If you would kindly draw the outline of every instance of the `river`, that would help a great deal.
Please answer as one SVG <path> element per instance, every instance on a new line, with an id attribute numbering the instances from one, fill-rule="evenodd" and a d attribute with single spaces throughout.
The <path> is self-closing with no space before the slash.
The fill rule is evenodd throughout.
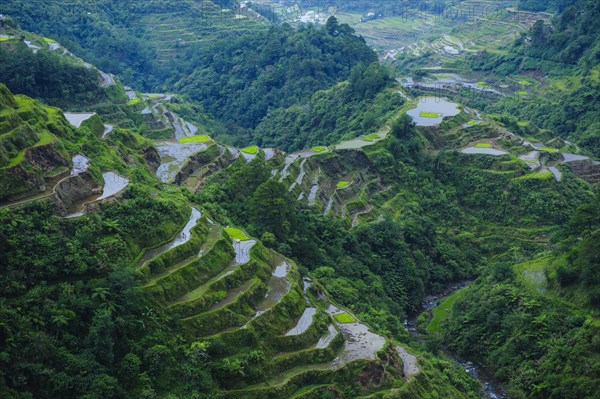
<path id="1" fill-rule="evenodd" d="M 470 376 L 474 378 L 481 384 L 482 390 L 482 399 L 509 399 L 509 397 L 503 390 L 495 379 L 492 372 L 485 367 L 474 362 L 462 359 L 457 355 L 449 351 L 448 348 L 444 348 L 444 353 L 466 371 Z M 440 304 L 446 297 L 459 290 L 464 289 L 470 285 L 472 281 L 466 281 L 449 286 L 441 293 L 437 295 L 428 296 L 424 298 L 418 311 L 409 315 L 405 322 L 405 325 L 408 331 L 415 340 L 419 341 L 423 338 L 417 327 L 417 319 L 423 312 L 430 311 Z"/>

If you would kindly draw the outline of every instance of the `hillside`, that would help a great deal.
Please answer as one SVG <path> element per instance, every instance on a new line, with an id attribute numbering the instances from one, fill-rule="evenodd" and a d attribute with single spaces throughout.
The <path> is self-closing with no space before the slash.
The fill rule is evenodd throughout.
<path id="1" fill-rule="evenodd" d="M 254 4 L 230 2 L 133 3 L 129 8 L 110 0 L 84 6 L 85 16 L 71 25 L 69 12 L 51 2 L 36 9 L 10 1 L 1 5 L 15 14 L 1 17 L 0 42 L 0 172 L 0 397 L 5 398 L 388 398 L 596 398 L 599 391 L 598 298 L 598 228 L 600 165 L 589 143 L 573 132 L 555 131 L 519 113 L 549 101 L 568 101 L 547 95 L 563 79 L 578 79 L 582 92 L 595 89 L 589 79 L 597 68 L 588 42 L 571 69 L 581 75 L 569 77 L 552 60 L 539 57 L 541 67 L 553 67 L 552 83 L 536 85 L 537 75 L 528 73 L 525 51 L 543 51 L 543 45 L 489 44 L 490 54 L 467 49 L 482 46 L 504 22 L 505 15 L 487 27 L 484 19 L 472 21 L 455 35 L 484 34 L 457 53 L 400 56 L 393 65 L 412 76 L 394 76 L 353 28 L 331 17 L 321 26 L 273 26 Z M 420 52 L 423 38 L 450 28 L 446 21 L 431 25 L 431 9 L 426 9 L 423 26 L 430 25 L 410 51 Z M 596 124 L 595 110 L 578 110 L 568 122 L 586 131 Z M 496 31 L 511 39 L 541 26 L 529 20 Z M 172 38 L 189 35 L 175 55 L 159 43 L 161 35 Z M 217 14 L 207 26 L 225 30 L 224 38 L 199 26 L 195 16 Z M 502 65 L 513 53 L 522 58 L 519 70 L 504 75 Z M 485 81 L 460 75 L 479 66 L 490 69 Z M 428 50 L 456 44 L 452 36 L 427 43 Z M 372 1 L 352 2 L 351 13 L 368 11 Z M 116 42 L 102 62 L 107 37 Z M 528 93 L 509 98 L 499 90 L 523 91 Z M 544 40 L 558 40 L 551 30 L 544 30 Z M 509 100 L 521 105 L 518 111 L 507 110 Z M 130 42 L 134 48 L 117 49 L 121 40 Z M 556 1 L 544 11 L 566 6 Z M 56 15 L 55 26 L 42 16 Z M 233 18 L 243 8 L 246 18 Z"/>

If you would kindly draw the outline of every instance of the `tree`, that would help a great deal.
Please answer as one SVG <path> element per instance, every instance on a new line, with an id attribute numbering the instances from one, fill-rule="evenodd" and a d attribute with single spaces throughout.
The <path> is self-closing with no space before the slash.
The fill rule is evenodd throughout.
<path id="1" fill-rule="evenodd" d="M 288 199 L 286 187 L 275 179 L 270 179 L 258 187 L 254 193 L 250 201 L 250 207 L 251 219 L 254 224 L 267 231 L 271 231 L 281 242 L 286 240 L 294 221 L 294 211 L 293 203 Z"/>

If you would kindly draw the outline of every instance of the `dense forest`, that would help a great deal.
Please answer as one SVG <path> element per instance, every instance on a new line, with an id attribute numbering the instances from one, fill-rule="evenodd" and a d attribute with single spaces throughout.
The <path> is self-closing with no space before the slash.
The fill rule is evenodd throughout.
<path id="1" fill-rule="evenodd" d="M 533 397 L 564 398 L 598 397 L 599 387 L 597 377 L 600 364 L 600 332 L 597 321 L 589 316 L 587 309 L 600 309 L 600 281 L 599 277 L 600 253 L 598 248 L 599 206 L 597 196 L 595 202 L 581 206 L 566 226 L 558 235 L 558 246 L 550 256 L 552 262 L 543 263 L 549 265 L 542 271 L 548 278 L 549 289 L 532 287 L 522 276 L 522 268 L 513 268 L 508 264 L 500 264 L 490 269 L 456 301 L 443 335 L 450 346 L 461 355 L 478 359 L 494 367 L 496 376 L 503 380 L 510 380 L 510 397 L 519 398 Z"/>
<path id="2" fill-rule="evenodd" d="M 356 37 L 353 30 L 347 25 L 341 25 L 333 18 L 324 28 L 309 27 L 294 30 L 290 27 L 245 35 L 234 40 L 217 40 L 209 51 L 199 55 L 191 65 L 191 74 L 178 82 L 175 87 L 195 100 L 201 102 L 214 117 L 223 121 L 230 129 L 230 136 L 236 136 L 234 128 L 253 129 L 263 120 L 269 110 L 289 107 L 295 104 L 302 105 L 312 94 L 349 78 L 352 68 L 358 64 L 369 64 L 376 61 L 376 55 L 361 38 Z M 372 90 L 381 89 L 381 83 L 374 81 Z"/>
<path id="3" fill-rule="evenodd" d="M 0 46 L 0 73 L 3 82 L 13 93 L 26 94 L 57 106 L 61 106 L 73 104 L 86 105 L 108 100 L 109 95 L 105 89 L 101 88 L 98 75 L 96 71 L 74 63 L 63 56 L 48 52 L 37 54 L 32 53 L 25 45 L 19 45 L 11 50 Z"/>
<path id="4" fill-rule="evenodd" d="M 376 62 L 368 66 L 360 64 L 353 68 L 349 80 L 330 89 L 317 92 L 307 102 L 271 111 L 255 129 L 255 136 L 258 144 L 265 147 L 279 147 L 291 150 L 297 150 L 323 144 L 335 143 L 344 139 L 356 137 L 379 130 L 399 107 L 403 106 L 404 100 L 391 89 L 383 90 L 393 85 L 393 81 L 389 76 L 389 72 Z"/>
<path id="5" fill-rule="evenodd" d="M 600 60 L 600 3 L 594 1 L 582 0 L 567 8 L 553 19 L 550 27 L 539 20 L 530 31 L 524 34 L 516 42 L 508 55 L 500 55 L 484 52 L 473 59 L 470 64 L 473 70 L 491 72 L 503 76 L 518 73 L 531 73 L 559 80 L 562 84 L 542 89 L 543 93 L 534 101 L 512 97 L 503 99 L 486 107 L 487 112 L 505 113 L 532 121 L 541 128 L 550 129 L 563 137 L 573 139 L 596 155 L 600 155 L 600 140 L 598 134 L 598 121 L 600 105 L 600 82 L 597 77 Z"/>
<path id="6" fill-rule="evenodd" d="M 482 396 L 480 385 L 453 356 L 485 365 L 493 381 L 501 383 L 510 398 L 600 398 L 600 192 L 564 159 L 566 152 L 600 154 L 600 39 L 600 7 L 595 0 L 518 1 L 519 8 L 559 13 L 548 23 L 538 22 L 502 50 L 470 52 L 454 64 L 502 77 L 531 75 L 545 83 L 530 97 L 479 98 L 456 107 L 456 115 L 424 111 L 408 117 L 410 106 L 430 105 L 400 84 L 356 30 L 332 17 L 324 25 L 278 26 L 251 11 L 239 19 L 226 17 L 238 2 L 167 1 L 34 3 L 7 0 L 0 10 L 15 17 L 0 20 L 0 397 L 10 399 L 64 398 L 219 399 L 443 398 L 474 399 Z M 358 0 L 344 4 L 352 12 L 402 13 L 390 3 Z M 424 305 L 458 287 L 455 304 L 424 311 Z M 27 38 L 46 44 L 59 40 L 66 52 L 28 48 Z M 110 186 L 109 172 L 127 181 L 120 191 L 101 197 Z M 418 11 L 432 11 L 451 2 L 423 1 Z M 111 85 L 104 85 L 96 67 L 118 75 Z M 581 169 L 596 167 L 592 158 L 574 162 Z M 442 120 L 431 126 L 416 123 L 418 117 Z M 352 327 L 373 342 L 355 341 Z M 312 317 L 303 332 L 294 333 L 310 313 Z M 582 148 L 557 140 L 554 136 L 575 140 Z M 424 326 L 438 316 L 439 330 Z M 166 47 L 160 38 L 175 30 Z M 532 147 L 543 136 L 546 147 Z M 67 48 L 94 66 L 68 54 Z M 311 0 L 301 6 L 319 6 Z M 66 109 L 90 113 L 69 114 Z"/>

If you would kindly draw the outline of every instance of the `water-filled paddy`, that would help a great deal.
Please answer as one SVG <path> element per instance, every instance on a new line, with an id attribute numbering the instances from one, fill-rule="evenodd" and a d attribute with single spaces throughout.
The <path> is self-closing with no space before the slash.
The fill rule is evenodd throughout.
<path id="1" fill-rule="evenodd" d="M 196 225 L 198 220 L 201 218 L 202 214 L 198 209 L 192 207 L 192 211 L 190 217 L 188 221 L 182 230 L 177 237 L 173 240 L 157 248 L 147 251 L 142 258 L 139 263 L 141 265 L 159 255 L 185 243 L 191 239 L 191 229 Z"/>
<path id="2" fill-rule="evenodd" d="M 81 126 L 81 123 L 95 115 L 95 113 L 64 113 L 64 115 L 68 122 L 72 125 L 78 128 Z"/>
<path id="3" fill-rule="evenodd" d="M 461 153 L 468 154 L 477 154 L 490 155 L 497 156 L 504 155 L 508 154 L 508 152 L 501 150 L 490 148 L 485 148 L 469 147 L 462 150 L 461 149 Z"/>
<path id="4" fill-rule="evenodd" d="M 80 154 L 75 154 L 77 155 L 73 156 L 72 161 L 73 166 L 70 175 L 72 176 L 76 176 L 87 171 L 89 167 L 90 163 L 89 159 L 86 157 Z"/>
<path id="5" fill-rule="evenodd" d="M 103 173 L 104 184 L 102 193 L 77 202 L 72 205 L 66 218 L 72 218 L 82 216 L 86 204 L 88 204 L 106 199 L 117 194 L 126 188 L 129 184 L 129 180 L 113 172 Z"/>
<path id="6" fill-rule="evenodd" d="M 159 141 L 155 142 L 155 146 L 161 158 L 161 164 L 156 173 L 159 179 L 164 183 L 172 181 L 187 161 L 189 157 L 199 152 L 203 151 L 208 147 L 209 143 L 180 143 L 174 140 L 167 141 Z"/>
<path id="7" fill-rule="evenodd" d="M 294 327 L 284 335 L 289 336 L 298 335 L 303 333 L 309 328 L 313 321 L 313 318 L 316 313 L 316 308 L 312 307 L 307 307 L 298 321 L 295 327 Z"/>
<path id="8" fill-rule="evenodd" d="M 412 117 L 415 122 L 418 126 L 434 126 L 442 122 L 444 117 L 454 116 L 460 113 L 459 105 L 448 101 L 439 97 L 423 97 L 418 102 L 416 108 L 410 110 L 406 113 Z"/>

